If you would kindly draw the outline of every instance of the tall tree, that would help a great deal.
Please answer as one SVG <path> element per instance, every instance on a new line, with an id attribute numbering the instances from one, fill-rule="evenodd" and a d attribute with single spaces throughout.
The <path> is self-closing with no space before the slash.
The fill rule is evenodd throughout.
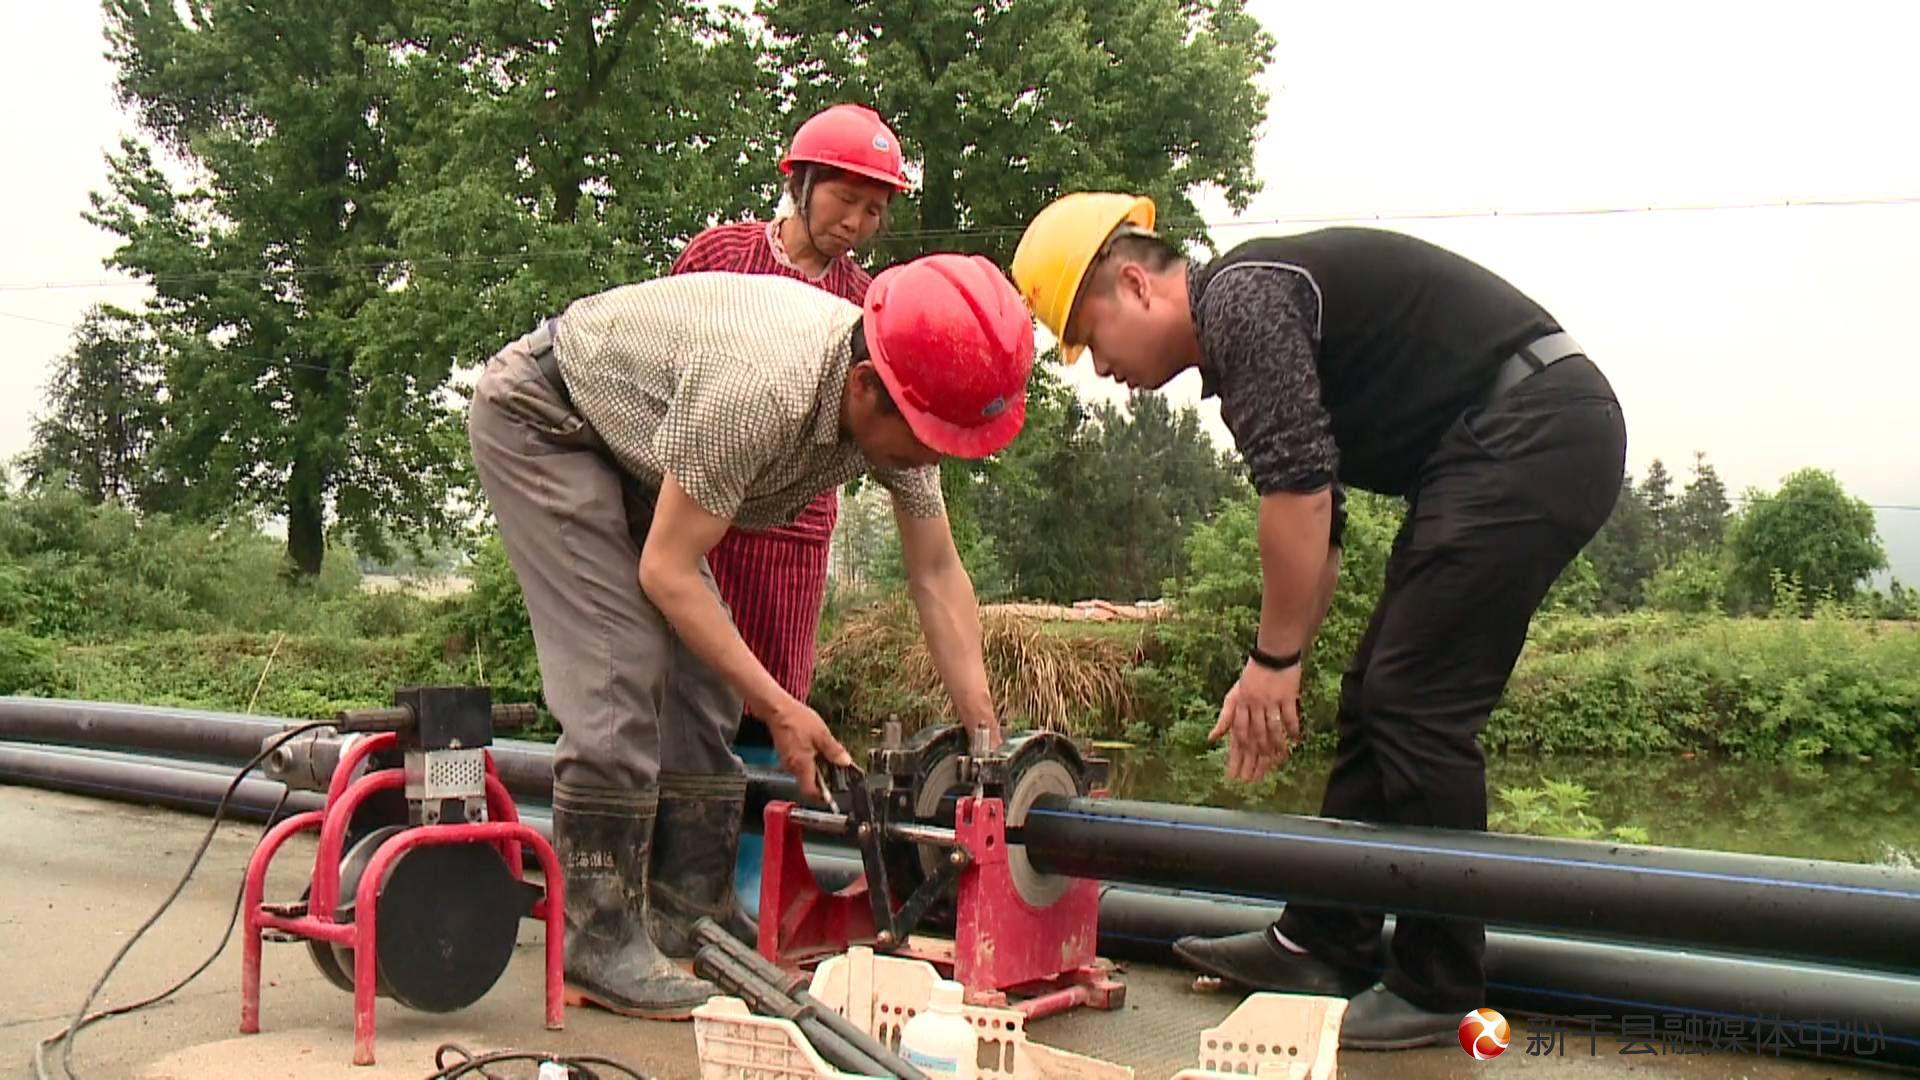
<path id="1" fill-rule="evenodd" d="M 1730 504 L 1724 484 L 1703 453 L 1696 452 L 1693 478 L 1673 507 L 1672 520 L 1675 547 L 1681 552 L 1693 552 L 1711 556 L 1717 555 L 1722 547 Z"/>
<path id="2" fill-rule="evenodd" d="M 1254 131 L 1264 118 L 1266 98 L 1252 80 L 1269 63 L 1273 42 L 1239 0 L 864 0 L 760 0 L 757 10 L 776 39 L 775 60 L 795 81 L 791 91 L 797 116 L 841 99 L 868 102 L 895 127 L 908 154 L 921 163 L 921 191 L 898 216 L 900 235 L 886 250 L 897 257 L 932 248 L 983 252 L 1006 265 L 1027 220 L 1052 198 L 1072 188 L 1119 188 L 1154 195 L 1177 236 L 1193 232 L 1191 189 L 1216 184 L 1235 208 L 1243 208 L 1256 190 L 1252 152 Z"/>
<path id="3" fill-rule="evenodd" d="M 176 193 L 144 147 L 129 144 L 114 158 L 111 191 L 97 200 L 92 220 L 125 238 L 114 262 L 151 280 L 168 334 L 169 435 L 157 449 L 193 492 L 193 509 L 214 517 L 232 508 L 259 506 L 287 517 L 289 553 L 303 573 L 319 569 L 330 516 L 369 553 L 385 557 L 395 531 L 441 539 L 452 523 L 449 490 L 465 479 L 465 428 L 445 393 L 451 371 L 473 365 L 572 297 L 661 269 L 677 240 L 754 197 L 741 172 L 750 164 L 768 174 L 766 79 L 737 12 L 712 14 L 693 4 L 574 0 L 538 5 L 501 0 L 387 0 L 351 5 L 304 0 L 269 6 L 237 0 L 108 0 L 109 39 L 122 93 L 151 137 L 184 160 L 205 185 Z"/>
<path id="4" fill-rule="evenodd" d="M 453 370 L 471 367 L 576 297 L 664 272 L 682 241 L 713 222 L 773 204 L 780 119 L 766 106 L 775 84 L 739 12 L 726 6 L 641 0 L 570 0 L 540 5 L 511 0 L 410 0 L 420 13 L 409 22 L 392 75 L 396 102 L 407 115 L 428 118 L 402 148 L 403 178 L 386 201 L 394 222 L 386 287 L 355 326 L 358 348 L 410 357 L 414 378 L 437 385 Z"/>
<path id="5" fill-rule="evenodd" d="M 1643 601 L 1644 586 L 1658 568 L 1655 548 L 1656 538 L 1652 516 L 1640 486 L 1629 475 L 1623 478 L 1621 491 L 1609 519 L 1584 550 L 1591 564 L 1599 586 L 1598 606 L 1604 611 L 1615 612 L 1637 608 Z"/>
<path id="6" fill-rule="evenodd" d="M 76 330 L 73 348 L 57 361 L 46 391 L 46 412 L 34 421 L 31 448 L 21 461 L 26 485 L 35 489 L 65 483 L 93 504 L 108 502 L 131 503 L 148 491 L 152 468 L 148 455 L 160 426 L 159 359 L 156 339 L 135 315 L 110 306 L 97 306 L 89 310 Z"/>
<path id="7" fill-rule="evenodd" d="M 1223 500 L 1244 488 L 1229 457 L 1221 454 L 1201 427 L 1197 410 L 1190 406 L 1175 410 L 1159 392 L 1137 391 L 1130 395 L 1127 412 L 1106 404 L 1094 410 L 1099 431 L 1094 462 L 1102 475 L 1103 497 L 1094 505 L 1104 519 L 1096 533 L 1108 549 L 1102 593 L 1121 600 L 1159 597 L 1163 584 L 1185 577 L 1184 538 L 1197 525 L 1211 518 Z"/>
<path id="8" fill-rule="evenodd" d="M 392 521 L 440 521 L 442 460 L 361 421 L 359 404 L 372 384 L 402 386 L 406 376 L 377 354 L 355 356 L 348 331 L 361 307 L 384 287 L 376 264 L 388 223 L 378 197 L 398 173 L 391 137 L 399 121 L 387 92 L 393 3 L 340 4 L 303 0 L 264 6 L 237 0 L 108 0 L 108 37 L 119 93 L 151 137 L 183 160 L 203 185 L 176 193 L 145 147 L 128 141 L 111 160 L 110 194 L 96 196 L 91 220 L 124 239 L 111 261 L 153 284 L 155 312 L 168 328 L 168 431 L 155 452 L 193 494 L 189 509 L 215 517 L 237 507 L 259 507 L 285 516 L 291 560 L 303 574 L 317 573 L 324 555 L 329 504 L 351 489 L 338 508 L 348 529 L 377 552 Z M 417 415 L 432 415 L 434 385 L 398 389 Z"/>
<path id="9" fill-rule="evenodd" d="M 1672 491 L 1672 477 L 1662 461 L 1655 457 L 1640 485 L 1640 493 L 1648 513 L 1648 543 L 1655 569 L 1671 561 L 1676 551 L 1674 517 L 1675 501 Z"/>
<path id="10" fill-rule="evenodd" d="M 1844 601 L 1853 597 L 1860 582 L 1888 561 L 1878 536 L 1873 509 L 1863 501 L 1848 495 L 1831 472 L 1805 468 L 1787 477 L 1776 493 L 1751 493 L 1728 538 L 1735 582 L 1752 602 L 1764 603 L 1771 595 L 1775 574 L 1798 584 L 1809 605 L 1823 595 Z"/>
<path id="11" fill-rule="evenodd" d="M 1127 600 L 1158 596 L 1169 580 L 1184 578 L 1187 566 L 1186 536 L 1199 524 L 1212 518 L 1224 500 L 1245 488 L 1231 458 L 1217 451 L 1192 406 L 1174 410 L 1161 394 L 1134 393 L 1125 411 L 1107 404 L 1090 409 L 1044 365 L 1036 369 L 1029 395 L 1029 422 L 1020 439 L 991 464 L 978 491 L 981 529 L 992 542 L 1012 592 L 1025 597 L 1062 602 L 1098 597 Z"/>

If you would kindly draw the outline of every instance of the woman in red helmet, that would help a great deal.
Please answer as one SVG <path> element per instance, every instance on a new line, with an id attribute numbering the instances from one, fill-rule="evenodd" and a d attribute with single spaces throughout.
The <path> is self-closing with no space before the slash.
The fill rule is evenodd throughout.
<path id="1" fill-rule="evenodd" d="M 783 276 L 802 280 L 857 305 L 862 302 L 872 279 L 850 256 L 884 225 L 892 196 L 908 189 L 901 150 L 894 134 L 874 111 L 855 104 L 838 104 L 816 114 L 800 127 L 779 166 L 786 179 L 781 207 L 773 221 L 730 223 L 709 228 L 690 241 L 671 269 L 674 274 L 715 271 Z M 787 692 L 803 702 L 809 697 L 831 537 L 837 517 L 837 491 L 824 491 L 790 524 L 762 531 L 732 530 L 708 556 L 713 575 L 744 640 Z M 668 776 L 662 798 L 675 800 L 677 778 Z"/>
<path id="2" fill-rule="evenodd" d="M 728 917 L 740 815 L 708 832 L 664 829 L 661 777 L 677 773 L 718 790 L 745 780 L 731 745 L 745 703 L 770 728 L 782 766 L 814 797 L 818 762 L 851 762 L 817 713 L 774 678 L 737 633 L 708 570 L 707 554 L 735 524 L 757 528 L 791 523 L 820 494 L 867 472 L 892 493 L 905 568 L 930 654 L 963 725 L 999 736 L 982 657 L 977 602 L 944 513 L 937 464 L 943 456 L 985 457 L 1007 445 L 1023 426 L 1034 331 L 1024 303 L 998 268 L 982 256 L 930 255 L 882 272 L 858 306 L 796 281 L 770 276 L 691 274 L 626 285 L 580 300 L 491 359 L 477 385 L 469 423 L 475 464 L 530 613 L 546 702 L 563 730 L 554 754 L 553 835 L 565 876 L 565 968 L 569 997 L 633 1015 L 682 1019 L 714 990 L 673 965 L 693 954 L 692 926 L 701 916 Z M 678 867 L 677 889 L 650 888 L 664 861 Z"/>
<path id="3" fill-rule="evenodd" d="M 693 238 L 674 263 L 672 274 L 718 271 L 786 277 L 803 281 L 854 304 L 861 304 L 873 279 L 850 257 L 884 227 L 892 197 L 908 189 L 898 138 L 874 111 L 855 104 L 838 104 L 817 113 L 800 126 L 779 166 L 786 178 L 781 205 L 771 222 L 753 221 L 716 225 Z M 837 490 L 822 491 L 791 523 L 760 530 L 732 529 L 707 556 L 713 577 L 743 640 L 785 692 L 803 703 L 810 695 L 832 535 L 837 517 Z M 668 771 L 659 778 L 662 836 L 713 836 L 738 826 L 745 798 L 744 781 Z M 673 840 L 658 847 L 652 883 L 656 894 L 704 891 L 679 881 L 685 869 Z M 737 738 L 741 753 L 757 763 L 771 764 L 764 718 L 749 714 Z M 736 929 L 746 935 L 751 923 L 736 911 L 728 912 Z"/>

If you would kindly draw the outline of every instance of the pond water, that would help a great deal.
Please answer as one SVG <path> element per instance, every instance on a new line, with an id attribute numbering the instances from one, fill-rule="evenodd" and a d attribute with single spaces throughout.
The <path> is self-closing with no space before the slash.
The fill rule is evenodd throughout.
<path id="1" fill-rule="evenodd" d="M 1489 760 L 1490 810 L 1513 812 L 1513 804 L 1500 796 L 1503 788 L 1545 790 L 1548 782 L 1579 784 L 1590 796 L 1579 811 L 1605 831 L 1624 826 L 1642 830 L 1651 844 L 1849 861 L 1920 865 L 1920 767 L 1860 761 L 1761 763 L 1699 757 L 1508 757 Z M 1099 751 L 1113 763 L 1113 793 L 1117 797 L 1305 814 L 1317 813 L 1330 760 L 1307 759 L 1291 763 L 1284 773 L 1253 786 L 1228 783 L 1219 760 L 1200 756 L 1182 757 L 1164 750 L 1102 746 Z M 1548 819 L 1565 822 L 1575 820 L 1564 802 Z M 1554 833 L 1551 827 L 1524 830 L 1508 821 L 1506 830 Z"/>

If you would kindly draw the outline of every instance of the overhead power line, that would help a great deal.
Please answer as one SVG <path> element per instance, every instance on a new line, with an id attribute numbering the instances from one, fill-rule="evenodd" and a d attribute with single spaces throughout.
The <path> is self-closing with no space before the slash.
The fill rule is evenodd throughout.
<path id="1" fill-rule="evenodd" d="M 1779 201 L 1595 207 L 1350 213 L 1215 220 L 1192 218 L 1162 218 L 1161 227 L 1173 231 L 1201 228 L 1219 230 L 1286 225 L 1560 218 L 1782 209 L 1877 207 L 1920 205 L 1920 194 L 1865 197 L 1792 199 Z M 536 260 L 618 256 L 640 252 L 590 248 L 557 248 L 498 255 L 449 255 L 309 265 L 291 265 L 262 273 L 255 270 L 223 270 L 153 276 L 135 280 L 107 279 L 0 283 L 0 293 L 91 288 L 129 288 L 223 280 L 272 281 L 355 271 L 418 270 L 440 267 L 528 264 Z M 1026 229 L 1025 222 L 942 229 L 907 229 L 882 234 L 874 243 L 1018 235 Z"/>

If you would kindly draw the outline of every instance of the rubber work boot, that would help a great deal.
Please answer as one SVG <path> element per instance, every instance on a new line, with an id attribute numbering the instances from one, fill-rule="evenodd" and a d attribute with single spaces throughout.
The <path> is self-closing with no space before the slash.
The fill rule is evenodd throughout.
<path id="1" fill-rule="evenodd" d="M 1372 979 L 1368 974 L 1349 972 L 1308 953 L 1295 953 L 1278 944 L 1271 928 L 1219 938 L 1184 937 L 1174 943 L 1173 952 L 1185 963 L 1247 990 L 1348 997 L 1366 987 Z"/>
<path id="2" fill-rule="evenodd" d="M 1423 1009 L 1389 990 L 1382 984 L 1376 984 L 1351 999 L 1343 1017 L 1340 1038 L 1341 1049 L 1382 1050 L 1408 1049 L 1452 1041 L 1457 1038 L 1464 1011 L 1433 1012 Z"/>
<path id="3" fill-rule="evenodd" d="M 651 872 L 654 941 L 668 957 L 689 962 L 700 947 L 692 928 L 701 917 L 709 917 L 746 945 L 757 946 L 757 927 L 739 903 L 733 887 L 746 791 L 745 775 L 662 773 L 660 778 L 659 815 Z"/>
<path id="4" fill-rule="evenodd" d="M 629 790 L 579 787 L 555 782 L 553 790 L 553 830 L 556 852 L 565 876 L 565 1001 L 571 1007 L 589 1003 L 619 1014 L 659 1020 L 685 1020 L 693 1009 L 719 992 L 715 987 L 680 970 L 655 947 L 650 927 L 652 916 L 648 899 L 648 872 L 651 843 L 656 824 L 657 798 L 652 791 L 637 796 Z"/>

